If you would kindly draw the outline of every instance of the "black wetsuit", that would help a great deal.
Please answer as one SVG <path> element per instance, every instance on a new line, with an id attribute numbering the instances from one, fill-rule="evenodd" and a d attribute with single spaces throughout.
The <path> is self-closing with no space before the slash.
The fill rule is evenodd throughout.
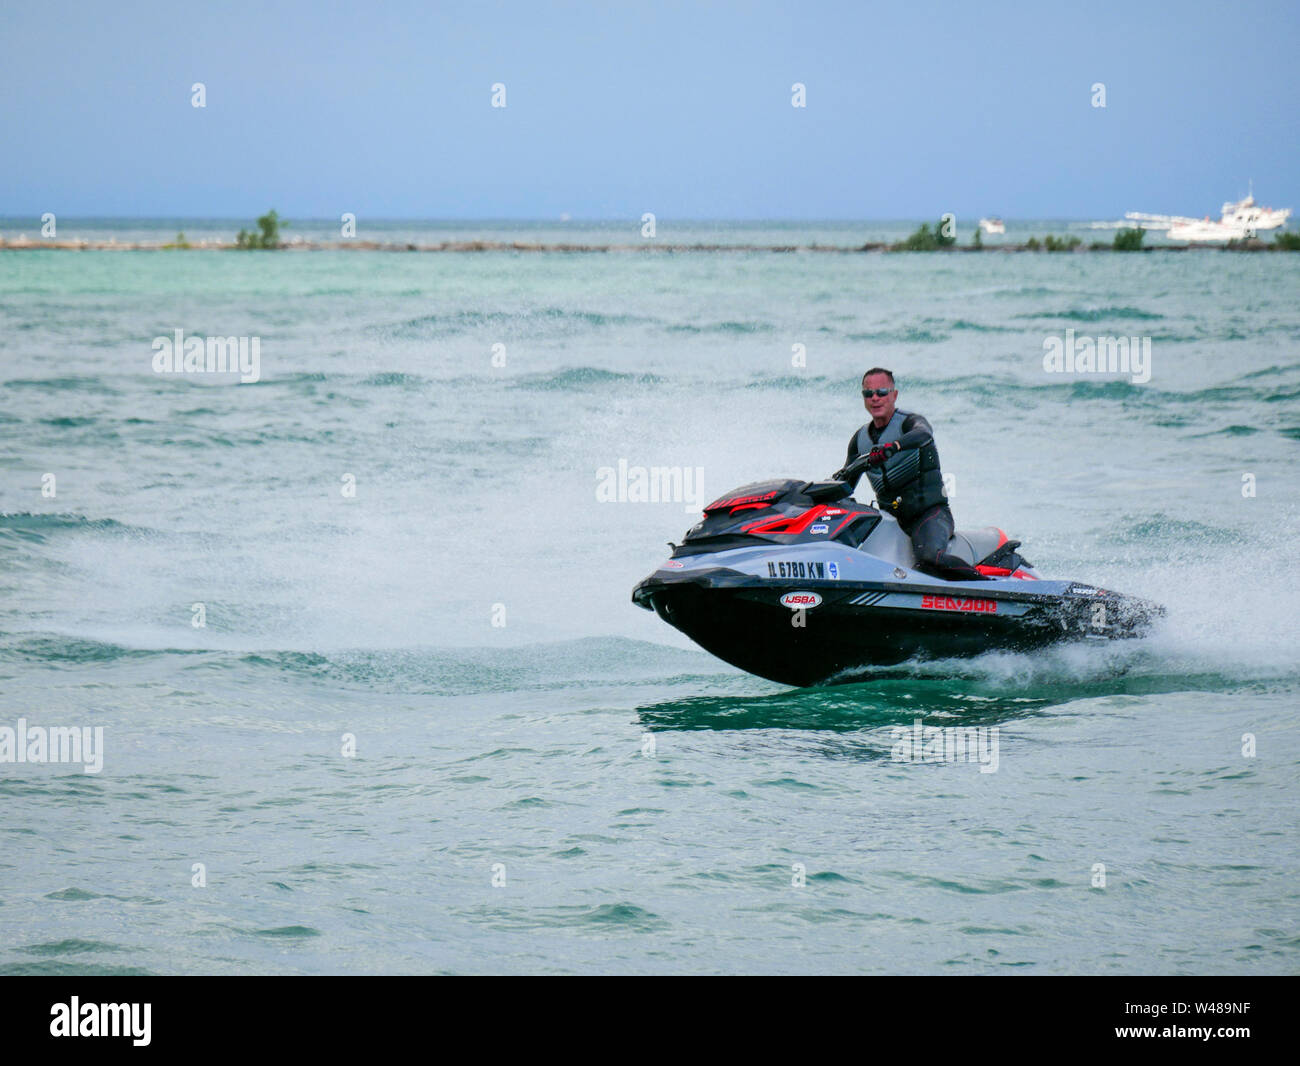
<path id="1" fill-rule="evenodd" d="M 897 518 L 901 527 L 911 538 L 918 568 L 949 579 L 979 580 L 983 577 L 968 564 L 946 552 L 954 529 L 954 519 L 948 506 L 931 426 L 922 415 L 896 410 L 889 423 L 879 428 L 872 422 L 860 428 L 849 442 L 846 466 L 882 442 L 897 441 L 901 449 L 882 466 L 868 471 L 880 507 Z M 860 474 L 849 479 L 851 488 L 856 487 Z"/>

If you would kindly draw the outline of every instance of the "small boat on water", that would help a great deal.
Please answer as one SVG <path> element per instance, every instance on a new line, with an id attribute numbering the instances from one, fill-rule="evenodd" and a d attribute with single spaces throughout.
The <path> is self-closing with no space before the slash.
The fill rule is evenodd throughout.
<path id="1" fill-rule="evenodd" d="M 998 235 L 1005 234 L 1005 224 L 1002 219 L 995 217 L 981 218 L 978 223 L 982 231 L 991 235 Z"/>

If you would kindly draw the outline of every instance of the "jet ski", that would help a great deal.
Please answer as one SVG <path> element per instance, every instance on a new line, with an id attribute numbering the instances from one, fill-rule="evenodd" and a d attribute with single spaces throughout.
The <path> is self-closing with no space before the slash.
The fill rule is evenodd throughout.
<path id="1" fill-rule="evenodd" d="M 743 486 L 710 503 L 667 561 L 632 590 L 632 603 L 654 612 L 710 653 L 744 670 L 779 683 L 798 686 L 859 679 L 863 668 L 896 664 L 909 659 L 970 656 L 993 650 L 1028 650 L 1065 641 L 1140 638 L 1164 612 L 1163 606 L 1076 581 L 1043 579 L 1018 551 L 1020 544 L 995 527 L 954 533 L 946 551 L 974 569 L 979 579 L 950 580 L 916 569 L 910 538 L 891 514 L 853 499 L 849 485 L 839 480 L 812 482 L 781 478 Z"/>

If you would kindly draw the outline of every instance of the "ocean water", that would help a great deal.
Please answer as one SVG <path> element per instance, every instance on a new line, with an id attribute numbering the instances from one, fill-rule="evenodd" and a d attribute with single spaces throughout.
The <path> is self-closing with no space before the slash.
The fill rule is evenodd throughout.
<path id="1" fill-rule="evenodd" d="M 731 253 L 671 255 L 3 252 L 0 264 L 0 725 L 103 727 L 103 767 L 0 762 L 0 970 L 10 973 L 804 972 L 1295 973 L 1300 966 L 1297 518 L 1300 502 L 1300 257 L 1276 255 L 976 256 Z M 857 377 L 873 363 L 896 370 L 901 402 L 933 422 L 959 525 L 1001 524 L 1040 570 L 1163 601 L 1169 618 L 1145 641 L 902 665 L 837 686 L 795 691 L 744 674 L 708 656 L 628 598 L 711 497 L 750 480 L 829 475 L 863 418 Z M 174 332 L 259 338 L 258 381 L 153 372 L 153 341 Z M 1044 341 L 1066 333 L 1150 338 L 1151 378 L 1045 373 Z M 998 729 L 998 767 L 895 761 L 893 729 L 916 723 Z M 700 471 L 691 500 L 599 502 L 600 471 L 620 464 Z M 790 241 L 853 244 L 862 228 L 771 224 Z"/>

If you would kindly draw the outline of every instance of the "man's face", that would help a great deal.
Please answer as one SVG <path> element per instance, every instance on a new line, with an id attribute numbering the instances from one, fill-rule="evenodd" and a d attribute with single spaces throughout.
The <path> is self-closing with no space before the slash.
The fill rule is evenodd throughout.
<path id="1" fill-rule="evenodd" d="M 871 391 L 869 396 L 864 397 L 864 405 L 877 425 L 885 425 L 893 415 L 896 405 L 897 391 L 887 374 L 874 374 L 866 377 L 861 388 Z M 884 396 L 876 395 L 879 389 L 889 389 L 888 394 Z"/>

